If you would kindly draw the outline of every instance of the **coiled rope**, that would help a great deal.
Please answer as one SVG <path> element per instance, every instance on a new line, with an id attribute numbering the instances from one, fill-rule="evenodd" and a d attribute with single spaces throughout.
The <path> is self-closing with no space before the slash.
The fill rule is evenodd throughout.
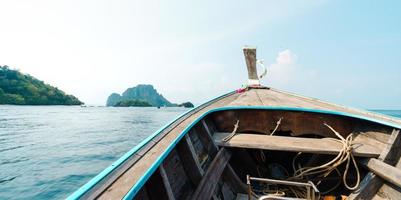
<path id="1" fill-rule="evenodd" d="M 326 163 L 319 166 L 313 167 L 301 167 L 299 162 L 297 167 L 295 166 L 296 160 L 302 153 L 300 152 L 293 158 L 292 165 L 294 172 L 293 176 L 286 180 L 302 180 L 306 177 L 312 175 L 318 175 L 325 178 L 334 171 L 341 177 L 341 173 L 337 167 L 346 162 L 346 166 L 342 176 L 342 181 L 345 187 L 350 190 L 354 190 L 358 188 L 360 184 L 360 174 L 358 166 L 352 152 L 353 148 L 352 144 L 353 138 L 352 132 L 345 138 L 340 134 L 336 130 L 326 123 L 323 124 L 330 129 L 334 133 L 338 139 L 334 138 L 325 138 L 328 139 L 333 140 L 342 144 L 342 148 L 337 156 L 333 159 Z M 306 192 L 297 187 L 289 186 L 285 189 L 286 188 L 277 189 L 277 191 L 266 190 L 262 193 L 280 196 L 287 193 L 287 190 L 291 191 L 297 198 L 303 198 L 307 196 Z M 357 180 L 354 186 L 350 186 L 350 185 L 347 181 L 348 171 L 349 171 L 351 160 L 353 164 L 356 171 Z M 225 141 L 227 141 L 232 138 L 235 134 L 239 122 L 238 120 L 234 127 L 234 131 L 230 135 L 223 139 L 229 138 Z M 340 179 L 339 182 L 333 187 L 328 190 L 321 193 L 326 194 L 334 190 L 342 183 Z M 270 135 L 273 135 L 277 130 L 281 123 L 282 117 L 277 121 L 276 126 Z M 260 151 L 262 161 L 265 161 L 265 156 L 263 152 L 264 151 Z M 251 191 L 253 196 L 258 197 L 255 192 Z M 258 167 L 257 169 L 259 176 L 261 176 Z M 318 185 L 323 181 L 321 180 L 315 185 Z M 318 195 L 318 199 L 320 199 L 320 193 Z M 280 193 L 276 192 L 280 190 Z"/>
<path id="2" fill-rule="evenodd" d="M 355 159 L 352 153 L 352 143 L 353 137 L 352 133 L 345 138 L 339 134 L 336 130 L 326 123 L 323 124 L 328 127 L 337 137 L 339 139 L 331 138 L 326 138 L 342 143 L 342 148 L 339 153 L 335 158 L 328 162 L 322 165 L 314 167 L 300 167 L 299 169 L 295 169 L 295 160 L 299 154 L 294 157 L 293 161 L 294 175 L 289 179 L 304 179 L 302 177 L 317 174 L 323 174 L 323 177 L 327 177 L 334 169 L 339 173 L 337 167 L 347 161 L 345 170 L 343 173 L 343 182 L 345 187 L 350 190 L 354 190 L 358 188 L 360 183 L 360 175 L 358 167 Z M 353 164 L 356 171 L 357 180 L 354 186 L 350 186 L 347 181 L 347 177 L 351 159 Z"/>

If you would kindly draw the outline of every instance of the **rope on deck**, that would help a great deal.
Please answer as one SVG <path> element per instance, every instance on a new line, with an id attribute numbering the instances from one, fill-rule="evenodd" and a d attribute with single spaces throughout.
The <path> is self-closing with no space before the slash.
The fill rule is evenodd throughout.
<path id="1" fill-rule="evenodd" d="M 313 167 L 303 167 L 303 168 L 299 166 L 299 170 L 295 168 L 295 160 L 301 153 L 294 157 L 293 161 L 294 175 L 289 179 L 303 179 L 304 176 L 306 176 L 318 174 L 322 174 L 323 178 L 327 177 L 334 169 L 341 177 L 341 174 L 337 168 L 340 165 L 346 162 L 346 167 L 342 175 L 343 182 L 345 187 L 350 190 L 354 190 L 358 188 L 360 183 L 360 173 L 355 159 L 352 152 L 353 146 L 352 148 L 353 133 L 349 134 L 345 139 L 341 134 L 339 134 L 336 130 L 326 123 L 323 124 L 328 127 L 337 137 L 339 139 L 331 138 L 326 138 L 342 143 L 342 148 L 338 155 L 335 158 L 328 162 L 319 166 Z M 350 186 L 347 181 L 347 177 L 349 169 L 350 164 L 351 160 L 353 164 L 356 171 L 357 180 L 354 186 Z M 334 188 L 330 189 L 331 192 L 333 190 L 341 184 L 337 184 Z M 321 181 L 316 184 L 319 185 Z"/>

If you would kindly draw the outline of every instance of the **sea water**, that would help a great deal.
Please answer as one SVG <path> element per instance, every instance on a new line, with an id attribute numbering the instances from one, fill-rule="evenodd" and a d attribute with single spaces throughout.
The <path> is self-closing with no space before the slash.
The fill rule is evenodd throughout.
<path id="1" fill-rule="evenodd" d="M 88 181 L 134 146 L 164 125 L 186 111 L 186 108 L 125 108 L 103 107 L 55 106 L 0 106 L 0 199 L 61 199 L 66 197 Z M 374 110 L 377 112 L 401 118 L 401 111 L 389 110 Z"/>
<path id="2" fill-rule="evenodd" d="M 132 108 L 61 106 L 0 106 L 0 199 L 60 199 L 64 198 L 84 184 L 118 158 L 161 127 L 189 109 L 182 108 Z"/>

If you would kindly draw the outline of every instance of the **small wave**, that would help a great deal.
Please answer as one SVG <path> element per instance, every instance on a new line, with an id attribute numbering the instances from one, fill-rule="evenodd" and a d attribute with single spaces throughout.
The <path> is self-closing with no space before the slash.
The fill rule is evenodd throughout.
<path id="1" fill-rule="evenodd" d="M 104 160 L 108 161 L 111 160 L 115 160 L 116 158 L 116 156 L 112 155 L 94 155 L 87 157 L 87 158 L 91 160 L 93 159 L 94 161 L 95 159 L 98 160 Z"/>
<path id="2" fill-rule="evenodd" d="M 11 164 L 22 162 L 30 160 L 27 158 L 23 158 L 25 159 L 19 159 L 11 160 L 0 162 L 0 165 Z"/>
<path id="3" fill-rule="evenodd" d="M 128 120 L 124 121 L 125 123 L 136 124 L 148 124 L 153 122 L 148 120 L 146 120 L 148 121 L 136 119 L 134 120 Z"/>
<path id="4" fill-rule="evenodd" d="M 9 182 L 13 180 L 18 176 L 13 177 L 8 179 L 0 179 L 0 183 L 2 183 Z"/>
<path id="5" fill-rule="evenodd" d="M 11 150 L 18 149 L 24 147 L 23 145 L 20 146 L 12 147 L 4 149 L 0 149 L 0 152 L 3 152 Z"/>
<path id="6" fill-rule="evenodd" d="M 127 140 L 118 139 L 120 140 L 113 140 L 103 141 L 99 141 L 92 143 L 95 145 L 109 145 L 119 143 L 126 141 Z"/>

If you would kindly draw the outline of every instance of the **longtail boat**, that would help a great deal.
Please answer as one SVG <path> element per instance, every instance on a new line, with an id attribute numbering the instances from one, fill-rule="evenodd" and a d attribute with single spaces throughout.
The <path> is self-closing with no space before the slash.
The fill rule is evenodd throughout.
<path id="1" fill-rule="evenodd" d="M 68 197 L 68 199 L 125 199 L 146 200 L 167 199 L 171 200 L 186 199 L 224 200 L 241 199 L 279 200 L 316 199 L 401 199 L 401 134 L 401 120 L 384 115 L 342 106 L 262 86 L 257 73 L 256 48 L 243 47 L 248 72 L 249 84 L 246 88 L 225 94 L 186 112 L 146 139 Z"/>

